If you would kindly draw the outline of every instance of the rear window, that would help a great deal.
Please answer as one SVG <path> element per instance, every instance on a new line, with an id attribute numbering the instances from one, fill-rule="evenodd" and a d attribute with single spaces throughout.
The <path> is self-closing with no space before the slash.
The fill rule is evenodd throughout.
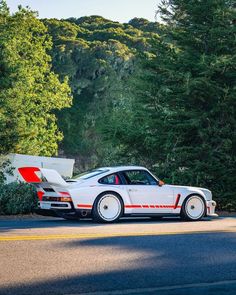
<path id="1" fill-rule="evenodd" d="M 121 184 L 121 182 L 119 176 L 116 174 L 113 174 L 106 176 L 100 179 L 99 180 L 98 182 L 102 184 L 106 184 L 117 185 Z"/>
<path id="2" fill-rule="evenodd" d="M 95 169 L 97 170 L 88 171 L 80 174 L 72 178 L 75 179 L 88 179 L 99 175 L 105 173 L 109 171 L 108 169 Z"/>

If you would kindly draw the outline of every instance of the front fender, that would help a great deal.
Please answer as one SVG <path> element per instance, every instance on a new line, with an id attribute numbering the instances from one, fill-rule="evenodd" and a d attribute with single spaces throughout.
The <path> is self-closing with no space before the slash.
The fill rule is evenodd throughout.
<path id="1" fill-rule="evenodd" d="M 180 197 L 179 200 L 178 205 L 182 206 L 184 202 L 184 201 L 188 196 L 193 195 L 200 195 L 207 203 L 207 198 L 203 191 L 201 189 L 197 189 L 189 187 L 175 187 L 174 190 L 174 196 L 178 196 L 180 193 Z"/>

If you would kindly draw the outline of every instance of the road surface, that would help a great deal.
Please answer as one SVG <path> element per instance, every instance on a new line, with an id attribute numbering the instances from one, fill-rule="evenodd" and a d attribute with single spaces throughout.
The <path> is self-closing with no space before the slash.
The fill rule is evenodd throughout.
<path id="1" fill-rule="evenodd" d="M 236 218 L 229 217 L 197 222 L 183 222 L 178 219 L 164 219 L 160 221 L 155 221 L 148 219 L 125 219 L 115 224 L 108 225 L 96 224 L 89 220 L 77 222 L 64 220 L 59 218 L 40 218 L 16 220 L 0 220 L 0 294 L 7 294 L 26 295 L 31 294 L 38 295 L 55 294 L 59 295 L 92 294 L 106 295 L 131 294 L 162 294 L 166 295 L 193 294 L 236 294 Z"/>

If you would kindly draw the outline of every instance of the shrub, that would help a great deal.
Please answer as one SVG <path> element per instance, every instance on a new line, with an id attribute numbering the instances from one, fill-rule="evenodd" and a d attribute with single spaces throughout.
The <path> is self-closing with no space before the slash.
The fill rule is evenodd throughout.
<path id="1" fill-rule="evenodd" d="M 33 212 L 33 209 L 36 208 L 38 200 L 37 197 L 35 189 L 33 186 L 22 182 L 21 183 L 13 182 L 14 183 L 6 184 L 2 184 L 0 188 L 0 214 L 11 215 L 20 214 L 24 214 Z"/>
<path id="2" fill-rule="evenodd" d="M 9 165 L 11 164 L 10 160 L 5 158 L 4 156 L 0 154 L 0 185 L 3 185 L 6 180 L 6 174 L 11 175 L 13 174 L 13 169 L 15 169 L 11 166 Z"/>
<path id="3" fill-rule="evenodd" d="M 234 212 L 236 211 L 236 199 L 234 195 L 225 193 L 227 194 L 223 195 L 225 196 L 218 197 L 214 197 L 213 195 L 213 199 L 217 202 L 217 207 L 215 208 L 219 211 L 223 211 Z"/>

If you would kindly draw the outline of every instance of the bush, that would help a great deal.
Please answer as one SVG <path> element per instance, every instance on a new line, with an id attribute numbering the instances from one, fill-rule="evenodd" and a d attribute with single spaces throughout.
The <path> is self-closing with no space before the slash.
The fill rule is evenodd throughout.
<path id="1" fill-rule="evenodd" d="M 33 209 L 36 208 L 38 200 L 35 188 L 31 185 L 21 182 L 23 183 L 12 182 L 14 183 L 6 184 L 2 184 L 0 187 L 0 214 L 9 215 L 21 214 L 25 214 L 33 212 Z"/>
<path id="2" fill-rule="evenodd" d="M 217 208 L 216 206 L 217 211 L 221 211 L 234 212 L 236 211 L 236 196 L 232 194 L 227 194 L 227 193 L 220 197 L 214 197 L 213 195 L 213 199 L 217 202 Z"/>
<path id="3" fill-rule="evenodd" d="M 0 185 L 3 185 L 6 180 L 6 174 L 11 175 L 13 174 L 13 169 L 15 169 L 11 166 L 9 165 L 11 164 L 10 160 L 5 158 L 4 156 L 0 154 Z"/>

